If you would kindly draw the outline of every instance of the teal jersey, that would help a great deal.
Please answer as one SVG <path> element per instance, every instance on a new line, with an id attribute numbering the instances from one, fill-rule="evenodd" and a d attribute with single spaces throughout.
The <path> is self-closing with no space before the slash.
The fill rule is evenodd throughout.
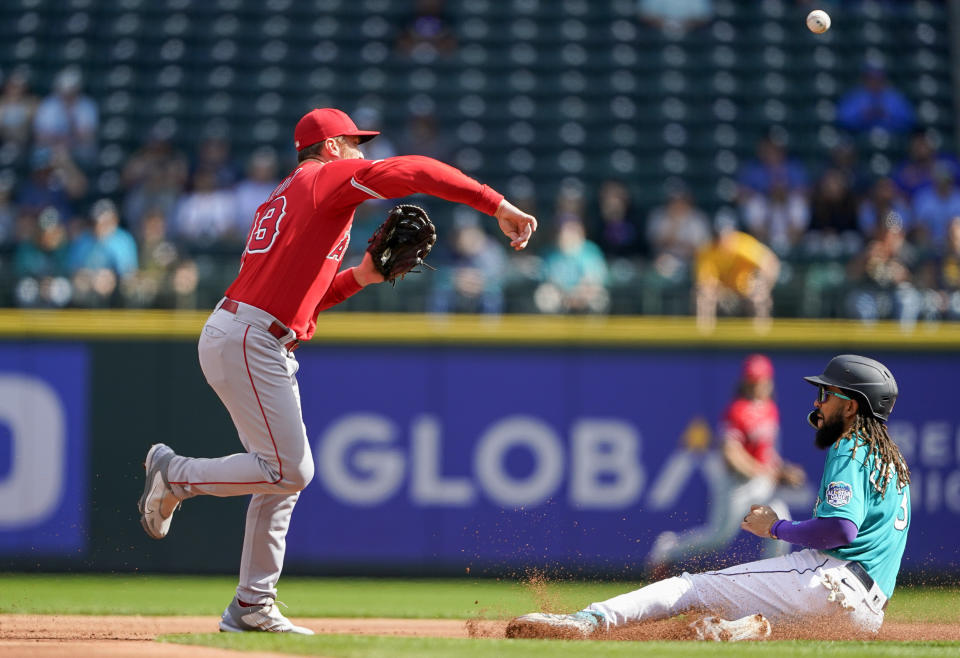
<path id="1" fill-rule="evenodd" d="M 899 489 L 896 474 L 891 479 L 882 498 L 872 483 L 878 476 L 875 455 L 871 456 L 869 466 L 865 463 L 868 447 L 864 445 L 857 447 L 855 459 L 851 457 L 855 441 L 845 437 L 829 448 L 814 510 L 814 517 L 836 517 L 851 520 L 858 528 L 857 537 L 850 544 L 823 552 L 840 559 L 859 562 L 876 582 L 888 598 L 893 594 L 910 524 L 910 498 L 909 485 Z"/>

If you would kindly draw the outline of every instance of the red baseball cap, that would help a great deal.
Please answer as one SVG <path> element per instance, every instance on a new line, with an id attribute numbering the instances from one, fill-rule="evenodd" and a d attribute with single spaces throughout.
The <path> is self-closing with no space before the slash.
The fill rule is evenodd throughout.
<path id="1" fill-rule="evenodd" d="M 333 108 L 319 108 L 311 111 L 302 117 L 296 125 L 294 135 L 295 147 L 298 151 L 331 137 L 346 136 L 359 136 L 361 144 L 380 134 L 379 131 L 367 131 L 359 130 L 349 116 L 343 111 Z"/>
<path id="2" fill-rule="evenodd" d="M 744 362 L 742 375 L 743 379 L 749 382 L 755 382 L 772 378 L 774 374 L 773 364 L 769 358 L 761 354 L 752 354 L 746 358 Z"/>

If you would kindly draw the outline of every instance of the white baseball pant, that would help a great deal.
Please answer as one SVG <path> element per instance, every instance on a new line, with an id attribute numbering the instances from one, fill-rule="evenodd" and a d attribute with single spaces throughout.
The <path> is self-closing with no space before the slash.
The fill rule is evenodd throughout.
<path id="1" fill-rule="evenodd" d="M 296 337 L 290 332 L 280 340 L 267 331 L 276 318 L 256 307 L 238 303 L 234 314 L 221 307 L 222 301 L 205 323 L 198 346 L 200 364 L 207 381 L 227 408 L 246 452 L 215 458 L 174 457 L 169 465 L 168 478 L 175 494 L 183 499 L 203 494 L 223 497 L 252 494 L 247 513 L 237 596 L 246 603 L 265 603 L 276 598 L 276 587 L 282 568 L 285 551 L 285 540 L 293 509 L 301 491 L 313 477 L 314 465 L 302 416 L 296 373 L 299 366 L 293 353 L 283 346 Z"/>
<path id="2" fill-rule="evenodd" d="M 705 610 L 727 619 L 736 619 L 761 612 L 775 627 L 777 623 L 829 618 L 848 625 L 850 631 L 877 632 L 882 625 L 886 598 L 875 583 L 869 591 L 848 567 L 848 563 L 813 549 L 806 549 L 783 556 L 735 566 L 720 571 L 691 574 L 685 572 L 680 576 L 659 581 L 634 591 L 591 605 L 586 609 L 602 613 L 610 626 L 618 626 L 626 623 L 666 619 L 693 609 Z"/>

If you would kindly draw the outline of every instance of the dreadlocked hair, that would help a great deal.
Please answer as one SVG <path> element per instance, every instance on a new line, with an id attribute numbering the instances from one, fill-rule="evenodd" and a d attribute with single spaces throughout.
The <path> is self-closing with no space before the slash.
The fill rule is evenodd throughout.
<path id="1" fill-rule="evenodd" d="M 898 481 L 897 486 L 898 491 L 910 483 L 910 471 L 898 447 L 889 436 L 886 425 L 874 417 L 858 414 L 856 421 L 848 436 L 854 440 L 854 445 L 851 458 L 855 458 L 857 449 L 862 446 L 866 446 L 868 451 L 865 462 L 869 467 L 870 457 L 874 454 L 876 467 L 871 472 L 871 481 L 875 489 L 883 498 L 889 484 L 895 473 Z"/>

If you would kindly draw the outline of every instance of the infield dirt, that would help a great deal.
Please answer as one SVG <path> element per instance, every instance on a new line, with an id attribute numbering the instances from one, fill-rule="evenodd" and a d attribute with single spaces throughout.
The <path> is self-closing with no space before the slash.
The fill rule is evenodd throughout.
<path id="1" fill-rule="evenodd" d="M 164 634 L 217 632 L 218 617 L 89 616 L 83 615 L 0 615 L 0 655 L 7 657 L 55 658 L 94 655 L 103 658 L 130 656 L 153 658 L 180 658 L 277 657 L 281 654 L 239 652 L 154 642 L 154 638 Z M 321 634 L 345 634 L 417 637 L 468 638 L 503 638 L 507 621 L 482 619 L 459 620 L 301 618 L 294 621 Z M 917 623 L 887 622 L 874 641 L 960 641 L 960 626 L 942 623 Z M 668 620 L 632 626 L 597 636 L 596 639 L 638 641 L 689 639 L 684 620 Z M 819 625 L 815 628 L 774 628 L 772 639 L 844 640 L 865 638 L 845 636 Z"/>

